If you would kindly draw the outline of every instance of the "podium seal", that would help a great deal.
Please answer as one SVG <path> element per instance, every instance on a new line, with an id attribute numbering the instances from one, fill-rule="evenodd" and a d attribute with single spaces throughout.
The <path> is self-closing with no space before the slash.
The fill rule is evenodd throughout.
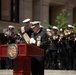
<path id="1" fill-rule="evenodd" d="M 14 44 L 10 44 L 7 49 L 7 56 L 11 59 L 15 59 L 16 58 L 18 53 L 18 49 L 16 45 Z"/>

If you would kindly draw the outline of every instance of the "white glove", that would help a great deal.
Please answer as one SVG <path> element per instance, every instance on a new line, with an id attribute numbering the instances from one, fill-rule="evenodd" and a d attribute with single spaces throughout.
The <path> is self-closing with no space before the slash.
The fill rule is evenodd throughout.
<path id="1" fill-rule="evenodd" d="M 37 41 L 33 38 L 30 39 L 30 44 L 35 44 L 36 42 Z"/>

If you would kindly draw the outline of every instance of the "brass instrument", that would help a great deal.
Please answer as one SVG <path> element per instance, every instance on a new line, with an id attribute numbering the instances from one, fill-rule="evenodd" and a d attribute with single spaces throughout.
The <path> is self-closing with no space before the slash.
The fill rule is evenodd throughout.
<path id="1" fill-rule="evenodd" d="M 52 39 L 53 39 L 51 35 L 48 39 L 50 44 L 51 46 L 52 44 Z"/>
<path id="2" fill-rule="evenodd" d="M 74 41 L 76 41 L 76 33 L 74 36 Z"/>
<path id="3" fill-rule="evenodd" d="M 58 38 L 57 34 L 56 36 L 53 36 L 53 40 L 59 39 Z"/>
<path id="4" fill-rule="evenodd" d="M 58 35 L 53 35 L 48 38 L 49 41 L 58 39 L 59 38 Z"/>
<path id="5" fill-rule="evenodd" d="M 67 40 L 74 40 L 75 36 L 75 35 L 76 34 L 72 35 L 71 36 L 72 32 L 66 29 L 65 31 L 64 29 L 64 33 L 65 35 Z"/>
<path id="6" fill-rule="evenodd" d="M 76 37 L 75 36 L 74 41 L 76 41 Z"/>
<path id="7" fill-rule="evenodd" d="M 60 34 L 60 36 L 58 40 L 58 42 L 60 42 L 64 36 L 64 34 Z"/>
<path id="8" fill-rule="evenodd" d="M 71 34 L 70 33 L 70 31 L 66 29 L 65 31 L 64 29 L 64 34 L 67 35 Z"/>

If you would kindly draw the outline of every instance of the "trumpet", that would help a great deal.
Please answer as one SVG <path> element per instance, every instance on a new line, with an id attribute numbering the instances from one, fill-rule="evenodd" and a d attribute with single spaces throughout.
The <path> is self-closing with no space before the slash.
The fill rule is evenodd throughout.
<path id="1" fill-rule="evenodd" d="M 59 42 L 63 39 L 64 35 L 65 34 L 60 34 L 58 42 Z"/>
<path id="2" fill-rule="evenodd" d="M 57 35 L 53 35 L 48 38 L 49 40 L 49 41 L 58 39 L 59 37 Z"/>
<path id="3" fill-rule="evenodd" d="M 76 41 L 76 37 L 75 36 L 74 41 Z"/>
<path id="4" fill-rule="evenodd" d="M 70 33 L 70 31 L 66 29 L 65 31 L 64 29 L 64 34 L 67 35 L 71 34 Z"/>
<path id="5" fill-rule="evenodd" d="M 76 33 L 74 36 L 74 41 L 76 41 Z"/>
<path id="6" fill-rule="evenodd" d="M 58 38 L 57 34 L 56 36 L 53 36 L 53 40 L 59 39 Z"/>

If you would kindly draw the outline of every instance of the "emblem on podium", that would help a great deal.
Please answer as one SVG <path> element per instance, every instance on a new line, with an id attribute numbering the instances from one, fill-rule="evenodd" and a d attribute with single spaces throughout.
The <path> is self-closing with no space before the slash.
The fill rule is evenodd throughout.
<path id="1" fill-rule="evenodd" d="M 7 54 L 10 59 L 15 59 L 16 58 L 18 53 L 18 49 L 16 45 L 14 44 L 10 44 L 7 49 Z"/>

